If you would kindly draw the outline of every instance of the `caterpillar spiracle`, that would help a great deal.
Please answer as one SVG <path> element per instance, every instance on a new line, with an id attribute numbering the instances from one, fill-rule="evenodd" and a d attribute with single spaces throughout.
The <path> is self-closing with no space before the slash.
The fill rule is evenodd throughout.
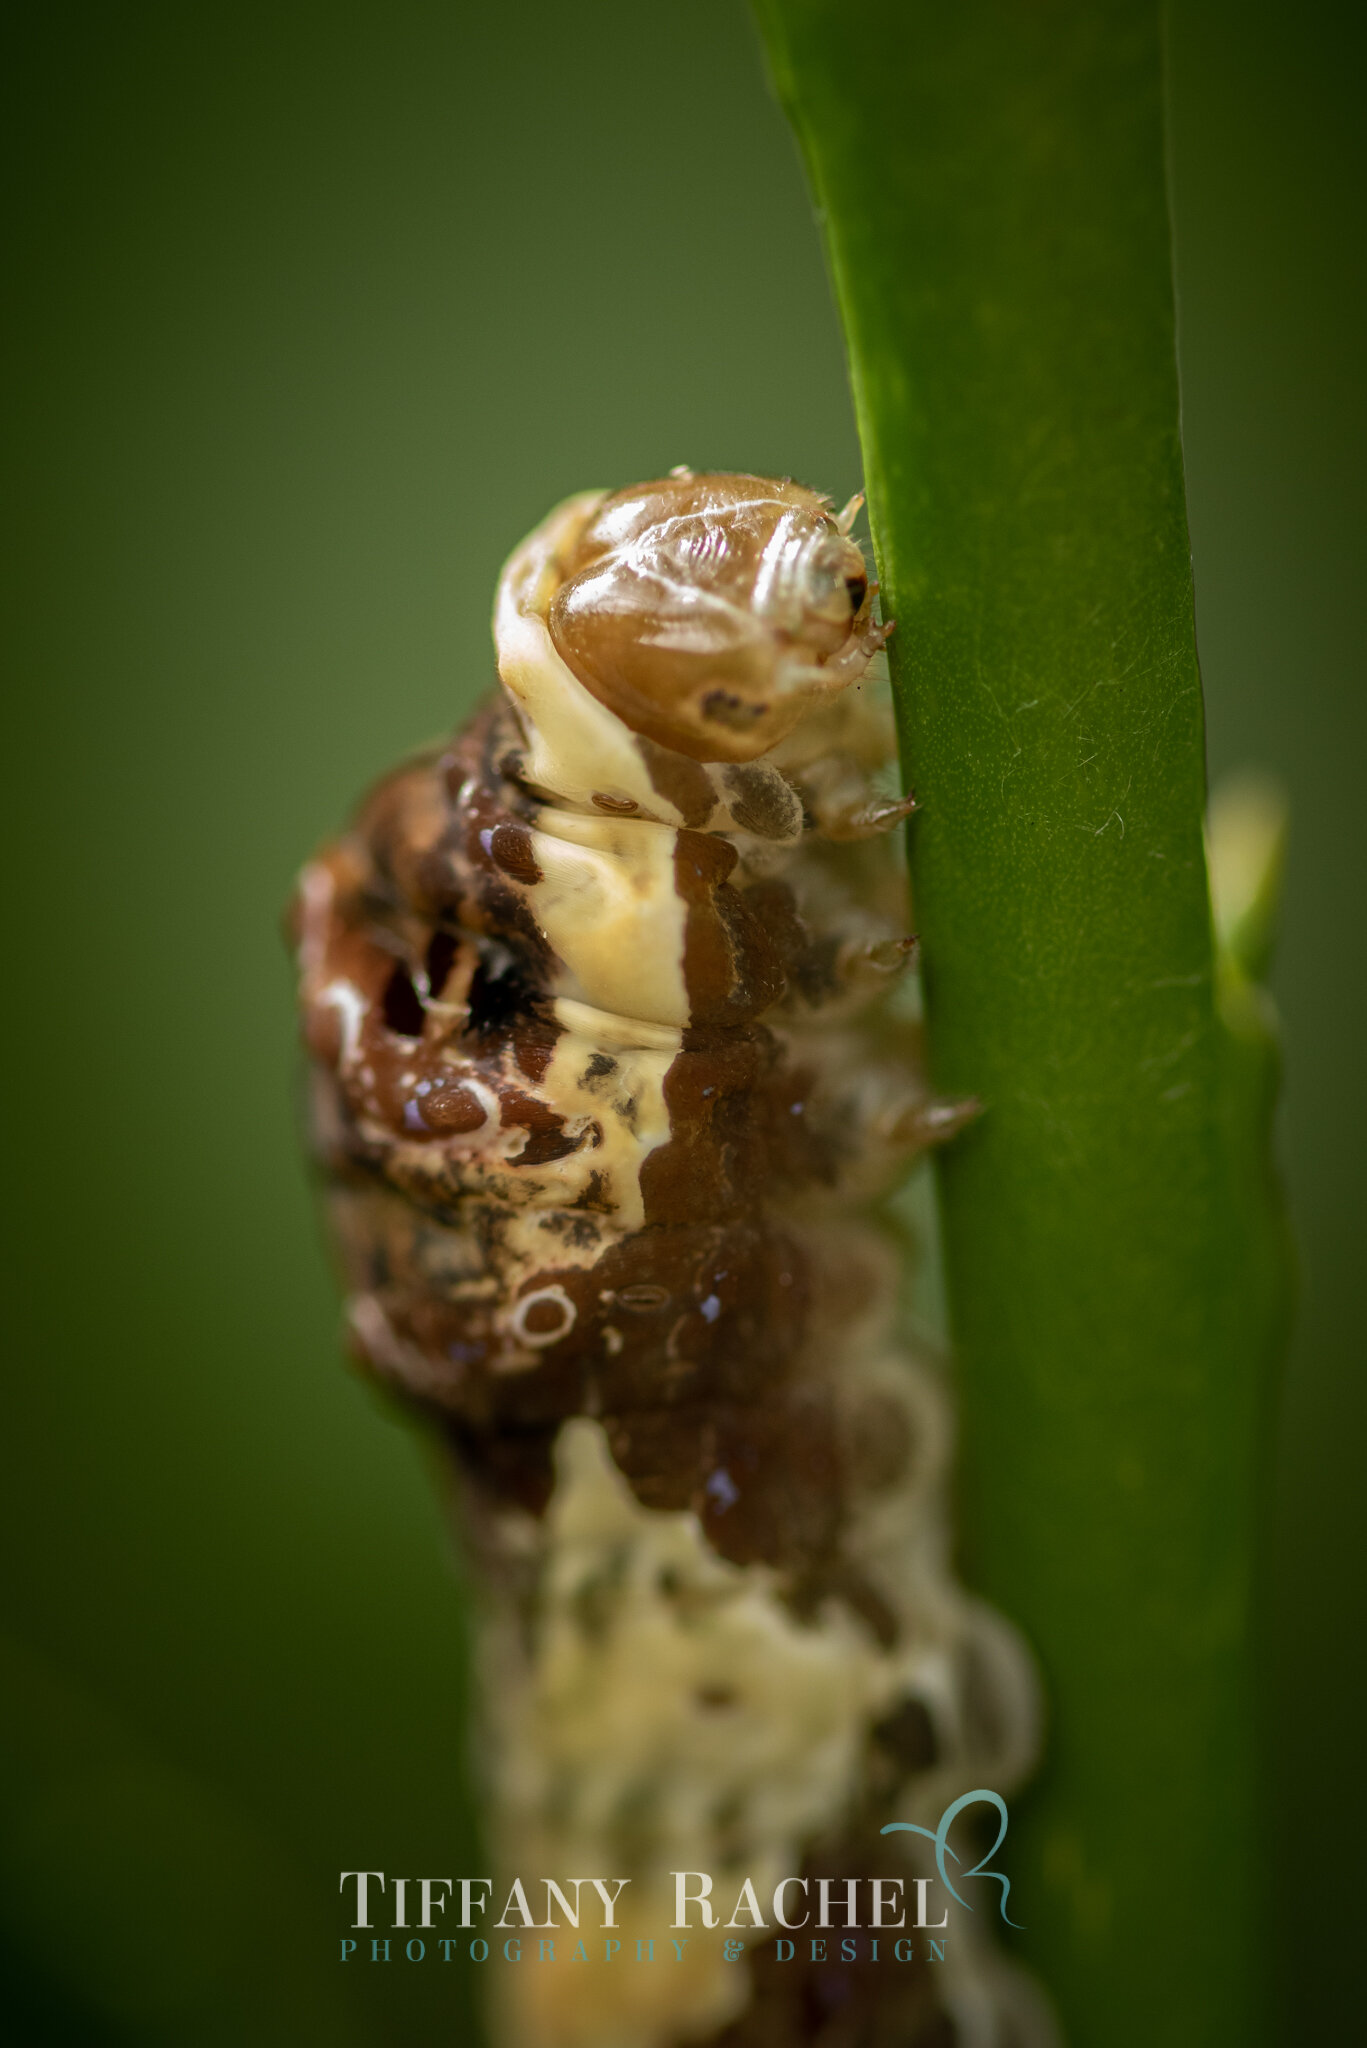
<path id="1" fill-rule="evenodd" d="M 896 826 L 911 804 L 879 789 L 892 749 L 891 714 L 867 671 L 884 638 L 852 518 L 793 482 L 677 470 L 665 479 L 566 501 L 512 554 L 498 585 L 494 628 L 501 688 L 451 741 L 392 772 L 302 876 L 296 914 L 315 1147 L 325 1170 L 359 1360 L 443 1439 L 484 1604 L 478 1625 L 490 1835 L 499 1864 L 532 1887 L 596 1872 L 627 1878 L 614 1918 L 625 1962 L 572 1967 L 573 1935 L 550 1961 L 497 1973 L 496 2034 L 510 2048 L 669 2048 L 674 2044 L 1031 2048 L 1049 2035 L 1029 1988 L 983 1938 L 987 1912 L 956 1916 L 944 1958 L 871 1966 L 868 1941 L 842 1942 L 847 1919 L 867 1930 L 869 1883 L 933 1875 L 912 1833 L 880 1834 L 893 1816 L 927 1825 L 968 1788 L 1012 1789 L 1034 1755 L 1036 1711 L 1029 1661 L 1009 1626 L 953 1580 L 943 1487 L 951 1417 L 937 1365 L 894 1334 L 897 1256 L 874 1211 L 921 1150 L 953 1134 L 972 1107 L 935 1100 L 919 1066 L 915 1029 L 889 999 L 911 949 Z M 759 1910 L 737 1921 L 745 1957 L 698 1927 L 669 1955 L 677 1872 L 710 1874 L 721 1920 L 748 1879 Z M 830 1903 L 784 1951 L 769 1901 Z M 635 1942 L 654 1942 L 669 1967 L 632 1964 Z"/>

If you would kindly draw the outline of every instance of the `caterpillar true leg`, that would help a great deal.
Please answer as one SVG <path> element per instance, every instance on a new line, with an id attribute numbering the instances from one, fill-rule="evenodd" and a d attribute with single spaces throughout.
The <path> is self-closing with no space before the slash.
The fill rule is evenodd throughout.
<path id="1" fill-rule="evenodd" d="M 569 500 L 511 557 L 494 622 L 503 689 L 444 750 L 407 764 L 377 787 L 348 833 L 306 869 L 297 903 L 306 1034 L 316 1073 L 315 1138 L 327 1171 L 360 1358 L 444 1434 L 487 1589 L 481 1642 L 496 1838 L 508 1872 L 565 1884 L 593 1871 L 627 1879 L 613 1916 L 626 1964 L 575 1970 L 572 1934 L 546 1962 L 502 1976 L 503 2037 L 517 2048 L 666 2048 L 673 2042 L 1021 2044 L 1048 2038 L 1030 1998 L 966 1922 L 939 1960 L 886 1969 L 844 1954 L 874 1879 L 905 1890 L 935 1867 L 879 1828 L 893 1815 L 933 1826 L 944 1804 L 975 1784 L 1008 1791 L 1032 1760 L 1036 1710 L 1027 1660 L 1005 1624 L 951 1578 L 942 1488 L 950 1419 L 937 1371 L 893 1334 L 896 1261 L 871 1211 L 922 1146 L 951 1135 L 972 1108 L 929 1098 L 908 1024 L 890 1022 L 886 992 L 909 955 L 902 870 L 885 828 L 907 809 L 876 782 L 892 750 L 889 718 L 863 672 L 882 640 L 861 551 L 821 498 L 788 482 L 681 471 L 664 481 Z M 636 1942 L 667 1949 L 680 1874 L 707 1875 L 748 1947 L 739 1967 L 697 1911 L 669 1968 L 630 1967 Z M 776 1945 L 783 1900 L 812 1901 L 801 1957 Z"/>

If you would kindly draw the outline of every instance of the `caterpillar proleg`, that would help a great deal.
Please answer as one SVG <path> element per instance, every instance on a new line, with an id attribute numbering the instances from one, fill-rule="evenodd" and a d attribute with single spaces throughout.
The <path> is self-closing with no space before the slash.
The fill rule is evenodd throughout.
<path id="1" fill-rule="evenodd" d="M 911 952 L 895 826 L 911 807 L 880 784 L 892 750 L 890 716 L 868 666 L 884 639 L 852 517 L 792 482 L 681 470 L 660 481 L 565 502 L 514 553 L 500 578 L 494 623 L 501 689 L 453 740 L 390 774 L 302 876 L 296 918 L 314 1116 L 359 1359 L 445 1440 L 463 1527 L 485 1591 L 479 1627 L 491 1836 L 504 1871 L 563 1882 L 594 1871 L 625 1879 L 613 1923 L 625 1961 L 575 1967 L 573 1933 L 546 1962 L 499 1977 L 498 2039 L 514 2048 L 670 2048 L 677 2044 L 1026 2048 L 1049 2037 L 1030 1992 L 984 1940 L 986 1913 L 957 1916 L 943 1955 L 883 1968 L 842 1937 L 875 1877 L 908 1893 L 935 1871 L 886 1821 L 928 1824 L 971 1786 L 1009 1792 L 1032 1762 L 1038 1718 L 1029 1661 L 1008 1625 L 954 1582 L 943 1492 L 951 1415 L 938 1367 L 895 1334 L 896 1254 L 874 1211 L 921 1149 L 953 1134 L 973 1106 L 934 1100 L 892 992 Z M 739 1962 L 697 1914 L 668 1968 L 633 1966 L 634 1944 L 669 1949 L 678 1873 L 707 1875 L 722 1914 L 751 1886 Z M 830 1904 L 785 1950 L 778 1915 L 808 1897 Z"/>

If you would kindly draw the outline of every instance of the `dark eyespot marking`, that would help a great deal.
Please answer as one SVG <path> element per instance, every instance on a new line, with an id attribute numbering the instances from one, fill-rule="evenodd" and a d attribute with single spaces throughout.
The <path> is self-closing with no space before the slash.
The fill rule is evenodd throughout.
<path id="1" fill-rule="evenodd" d="M 468 999 L 469 1029 L 479 1037 L 507 1034 L 535 1008 L 535 994 L 529 983 L 524 979 L 511 955 L 500 955 L 482 959 L 472 978 Z"/>
<path id="2" fill-rule="evenodd" d="M 407 1109 L 416 1111 L 418 1124 L 423 1128 L 444 1135 L 463 1135 L 482 1128 L 488 1121 L 487 1110 L 471 1090 L 457 1082 L 439 1086 L 419 1102 L 410 1102 Z M 406 1110 L 405 1121 L 410 1121 Z"/>
<path id="3" fill-rule="evenodd" d="M 704 718 L 737 730 L 743 730 L 753 725 L 765 716 L 770 708 L 767 703 L 747 703 L 736 694 L 717 687 L 707 692 L 702 700 L 701 708 Z"/>
<path id="4" fill-rule="evenodd" d="M 868 583 L 867 576 L 855 575 L 845 578 L 845 585 L 849 600 L 852 614 L 857 613 L 862 606 L 867 593 Z"/>
<path id="5" fill-rule="evenodd" d="M 522 1149 L 510 1163 L 518 1167 L 544 1165 L 569 1156 L 578 1149 L 582 1139 L 568 1134 L 562 1129 L 532 1130 Z"/>
<path id="6" fill-rule="evenodd" d="M 388 1029 L 399 1035 L 411 1038 L 421 1038 L 425 1025 L 425 1011 L 408 968 L 397 962 L 385 987 L 382 1005 L 384 1021 Z"/>
<path id="7" fill-rule="evenodd" d="M 512 823 L 501 823 L 489 833 L 488 850 L 491 858 L 501 870 L 525 885 L 531 886 L 542 879 L 542 872 L 536 860 L 531 835 L 524 825 Z"/>
<path id="8" fill-rule="evenodd" d="M 454 963 L 458 947 L 456 938 L 448 932 L 439 929 L 433 933 L 426 950 L 425 967 L 429 997 L 438 998 Z"/>

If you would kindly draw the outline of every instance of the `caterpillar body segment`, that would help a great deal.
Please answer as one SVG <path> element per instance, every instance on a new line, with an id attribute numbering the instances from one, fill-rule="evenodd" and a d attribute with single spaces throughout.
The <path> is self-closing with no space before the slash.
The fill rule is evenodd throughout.
<path id="1" fill-rule="evenodd" d="M 978 1784 L 1009 1792 L 1032 1763 L 1038 1719 L 1029 1662 L 1011 1630 L 953 1580 L 943 1490 L 952 1425 L 939 1369 L 896 1335 L 897 1258 L 873 1210 L 923 1147 L 952 1134 L 973 1106 L 936 1102 L 923 1080 L 914 1028 L 888 1001 L 910 953 L 904 879 L 891 830 L 908 806 L 884 787 L 892 725 L 867 666 L 883 639 L 861 553 L 821 498 L 788 482 L 680 471 L 656 483 L 568 500 L 513 554 L 500 582 L 494 621 L 501 689 L 451 742 L 391 774 L 301 877 L 297 924 L 316 1151 L 326 1168 L 357 1356 L 447 1443 L 461 1522 L 486 1587 L 480 1633 L 492 1834 L 509 1872 L 626 1876 L 616 1919 L 629 1965 L 638 1940 L 666 1949 L 678 1870 L 710 1873 L 717 1898 L 801 1881 L 933 1877 L 912 1836 L 879 1834 L 892 1817 L 934 1825 L 947 1801 Z M 668 1968 L 552 1962 L 502 1973 L 498 2025 L 516 2048 L 671 2048 L 674 2042 L 1032 2048 L 1051 2037 L 1029 1988 L 994 1955 L 977 1917 L 957 1913 L 944 1958 L 886 1969 L 842 1958 L 838 1922 L 825 1959 L 780 1961 L 773 1921 L 744 1928 L 746 1962 L 696 1930 Z"/>

